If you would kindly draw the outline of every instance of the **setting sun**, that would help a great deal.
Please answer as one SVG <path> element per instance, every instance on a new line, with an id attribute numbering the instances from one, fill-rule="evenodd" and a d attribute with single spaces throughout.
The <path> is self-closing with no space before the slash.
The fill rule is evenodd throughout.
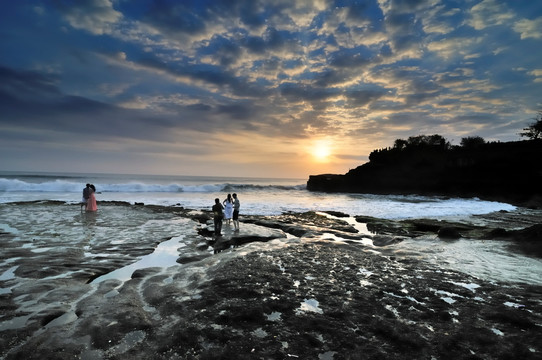
<path id="1" fill-rule="evenodd" d="M 326 162 L 328 161 L 331 154 L 330 146 L 328 142 L 323 140 L 320 140 L 315 143 L 313 147 L 312 153 L 315 159 L 320 162 Z"/>

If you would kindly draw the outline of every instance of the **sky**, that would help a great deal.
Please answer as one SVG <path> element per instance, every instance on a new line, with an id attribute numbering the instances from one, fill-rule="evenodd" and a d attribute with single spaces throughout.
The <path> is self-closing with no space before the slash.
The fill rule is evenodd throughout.
<path id="1" fill-rule="evenodd" d="M 36 0 L 18 1 L 0 0 L 0 171 L 81 172 L 295 178 L 324 173 L 343 173 L 364 163 L 373 150 L 393 146 L 394 141 L 412 136 L 439 134 L 457 146 L 463 137 L 480 136 L 487 141 L 515 141 L 523 139 L 517 134 L 531 123 L 542 106 L 542 1 L 536 0 L 197 0 Z"/>

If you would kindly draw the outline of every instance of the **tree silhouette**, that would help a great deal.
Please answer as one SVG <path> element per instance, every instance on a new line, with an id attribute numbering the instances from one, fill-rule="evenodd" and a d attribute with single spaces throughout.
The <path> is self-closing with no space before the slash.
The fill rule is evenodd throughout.
<path id="1" fill-rule="evenodd" d="M 534 140 L 542 138 L 542 110 L 539 110 L 537 115 L 534 119 L 534 122 L 529 125 L 528 127 L 523 129 L 523 132 L 520 132 L 519 135 Z"/>
<path id="2" fill-rule="evenodd" d="M 471 136 L 473 137 L 468 137 L 462 138 L 460 144 L 462 147 L 469 148 L 474 148 L 479 147 L 485 144 L 485 140 L 482 137 L 478 136 Z"/>

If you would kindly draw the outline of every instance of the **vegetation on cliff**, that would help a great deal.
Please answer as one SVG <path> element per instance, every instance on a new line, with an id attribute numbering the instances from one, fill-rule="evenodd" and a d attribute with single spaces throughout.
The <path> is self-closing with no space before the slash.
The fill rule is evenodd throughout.
<path id="1" fill-rule="evenodd" d="M 307 182 L 308 191 L 351 192 L 385 194 L 410 194 L 476 197 L 518 203 L 535 202 L 539 203 L 542 196 L 542 140 L 538 129 L 542 124 L 542 114 L 539 114 L 539 119 L 523 131 L 522 136 L 530 137 L 530 141 L 502 142 L 487 142 L 479 136 L 463 138 L 460 146 L 452 146 L 446 139 L 439 135 L 423 135 L 410 137 L 406 140 L 398 138 L 392 147 L 375 150 L 369 156 L 370 161 L 342 175 L 312 175 Z"/>
<path id="2" fill-rule="evenodd" d="M 537 115 L 533 120 L 533 121 L 528 127 L 524 128 L 522 132 L 519 133 L 520 136 L 526 137 L 532 140 L 542 139 L 542 110 L 540 110 Z"/>

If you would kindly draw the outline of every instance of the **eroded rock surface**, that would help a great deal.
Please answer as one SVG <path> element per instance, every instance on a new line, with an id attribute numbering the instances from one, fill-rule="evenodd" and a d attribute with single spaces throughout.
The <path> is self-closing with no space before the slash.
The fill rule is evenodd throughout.
<path id="1" fill-rule="evenodd" d="M 441 227 L 453 226 L 464 236 L 500 234 L 515 243 L 513 234 L 523 234 L 529 242 L 538 242 L 537 215 L 496 214 L 455 222 L 414 220 L 401 222 L 357 217 L 375 233 L 361 233 L 350 219 L 339 214 L 289 213 L 274 217 L 244 217 L 239 234 L 226 227 L 222 240 L 214 239 L 206 213 L 164 208 L 130 207 L 113 204 L 100 208 L 104 212 L 111 211 L 108 222 L 98 219 L 71 240 L 56 236 L 54 230 L 38 231 L 26 237 L 5 232 L 0 234 L 3 246 L 0 303 L 0 359 L 250 359 L 369 359 L 458 358 L 502 359 L 506 358 L 539 359 L 542 355 L 542 286 L 484 280 L 426 262 L 410 253 L 392 250 L 405 238 L 412 239 L 438 233 Z M 130 264 L 181 232 L 184 237 L 175 265 L 146 267 L 135 270 L 129 280 L 106 279 L 97 283 L 96 276 Z M 115 229 L 115 216 L 133 216 L 125 228 Z M 136 239 L 129 229 L 138 222 L 147 230 Z M 51 224 L 51 230 L 67 224 Z"/>

